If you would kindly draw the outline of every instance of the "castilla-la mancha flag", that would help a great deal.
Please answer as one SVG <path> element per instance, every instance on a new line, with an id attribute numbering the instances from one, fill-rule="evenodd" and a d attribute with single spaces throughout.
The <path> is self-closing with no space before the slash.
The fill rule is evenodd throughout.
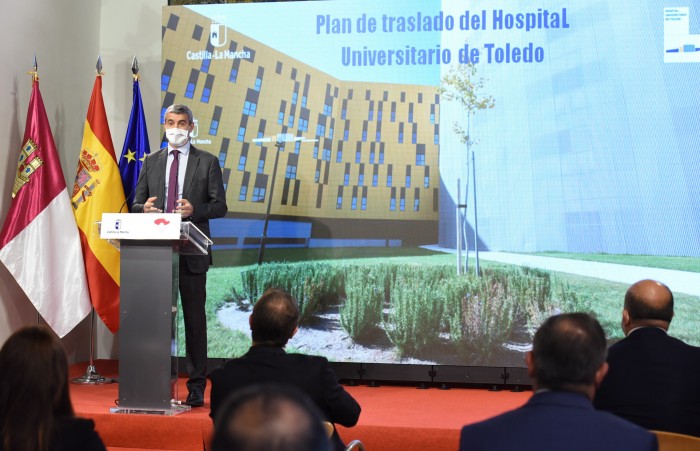
<path id="1" fill-rule="evenodd" d="M 102 96 L 102 74 L 98 73 L 94 85 L 84 127 L 82 144 L 72 196 L 72 205 L 80 234 L 90 297 L 93 307 L 109 330 L 114 333 L 119 329 L 119 294 L 120 272 L 119 251 L 107 241 L 100 238 L 96 228 L 96 223 L 101 221 L 103 212 L 117 213 L 124 204 L 125 197 L 120 174 L 116 159 Z"/>
<path id="2" fill-rule="evenodd" d="M 35 72 L 23 141 L 19 156 L 12 194 L 13 199 L 0 235 L 0 258 L 49 326 L 62 338 L 90 313 L 91 309 L 83 261 L 82 251 L 75 219 L 71 211 L 70 200 L 39 87 L 38 77 Z"/>

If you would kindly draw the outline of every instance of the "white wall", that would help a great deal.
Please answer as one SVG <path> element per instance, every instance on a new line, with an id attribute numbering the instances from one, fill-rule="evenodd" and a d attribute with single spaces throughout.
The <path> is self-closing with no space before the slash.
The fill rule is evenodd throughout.
<path id="1" fill-rule="evenodd" d="M 31 86 L 29 72 L 36 52 L 42 94 L 68 187 L 72 187 L 89 99 L 95 77 L 95 65 L 98 53 L 103 57 L 103 94 L 116 154 L 120 156 L 132 101 L 131 60 L 136 54 L 141 68 L 141 88 L 152 150 L 159 144 L 161 10 L 167 0 L 63 0 L 59 2 L 47 2 L 43 0 L 25 0 L 11 3 L 0 17 L 0 59 L 3 63 L 0 67 L 0 212 L 0 223 L 4 221 L 9 208 L 18 155 L 24 131 Z M 24 325 L 37 323 L 37 312 L 4 266 L 0 263 L 0 343 L 4 342 L 11 333 Z M 89 356 L 90 323 L 87 319 L 66 336 L 63 341 L 71 361 L 85 361 Z M 96 335 L 96 358 L 113 358 L 117 357 L 115 339 L 98 319 L 98 331 Z M 38 256 L 25 256 L 29 258 L 42 258 Z"/>

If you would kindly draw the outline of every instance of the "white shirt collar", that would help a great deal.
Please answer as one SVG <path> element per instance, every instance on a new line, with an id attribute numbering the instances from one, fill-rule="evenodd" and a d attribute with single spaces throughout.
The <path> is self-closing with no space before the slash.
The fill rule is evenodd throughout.
<path id="1" fill-rule="evenodd" d="M 188 141 L 184 146 L 177 148 L 181 155 L 188 155 L 190 151 L 191 145 L 190 141 L 188 139 Z M 168 154 L 171 154 L 174 149 L 176 149 L 168 143 Z"/>

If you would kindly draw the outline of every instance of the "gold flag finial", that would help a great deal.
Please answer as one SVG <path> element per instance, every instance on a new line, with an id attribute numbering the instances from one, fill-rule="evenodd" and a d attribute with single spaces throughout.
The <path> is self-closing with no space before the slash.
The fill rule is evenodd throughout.
<path id="1" fill-rule="evenodd" d="M 32 70 L 27 73 L 32 76 L 32 81 L 35 82 L 39 80 L 38 72 L 38 68 L 36 54 L 34 54 L 34 59 L 33 63 Z"/>
<path id="2" fill-rule="evenodd" d="M 134 55 L 131 68 L 134 80 L 134 81 L 138 81 L 140 79 L 138 62 L 136 56 Z"/>
<path id="3" fill-rule="evenodd" d="M 101 56 L 98 52 L 98 57 L 96 65 L 96 68 L 97 76 L 101 76 L 105 74 L 102 71 L 103 67 L 101 59 Z"/>

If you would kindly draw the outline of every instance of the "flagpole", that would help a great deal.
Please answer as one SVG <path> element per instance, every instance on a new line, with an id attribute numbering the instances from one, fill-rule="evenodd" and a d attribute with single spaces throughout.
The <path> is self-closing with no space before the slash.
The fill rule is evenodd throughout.
<path id="1" fill-rule="evenodd" d="M 32 71 L 28 72 L 28 74 L 32 76 L 32 82 L 38 82 L 39 78 L 38 73 L 38 65 L 36 56 L 35 52 L 34 57 Z M 41 315 L 38 309 L 37 308 L 36 318 L 36 322 L 37 326 L 41 326 Z"/>
<path id="2" fill-rule="evenodd" d="M 95 309 L 92 307 L 91 314 L 90 341 L 90 348 L 89 363 L 84 375 L 74 379 L 71 382 L 75 384 L 88 385 L 109 384 L 115 382 L 115 380 L 111 378 L 106 378 L 98 373 L 94 364 L 95 325 L 96 321 Z"/>

